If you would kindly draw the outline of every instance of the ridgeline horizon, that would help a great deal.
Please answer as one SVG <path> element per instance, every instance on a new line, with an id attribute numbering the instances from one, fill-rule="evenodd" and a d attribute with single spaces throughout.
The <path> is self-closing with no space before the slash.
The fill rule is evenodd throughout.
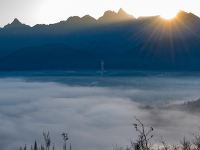
<path id="1" fill-rule="evenodd" d="M 43 24 L 37 24 L 37 22 L 34 26 L 33 24 L 32 26 L 21 22 L 20 19 L 17 18 L 17 17 L 13 19 L 14 20 L 10 23 L 6 23 L 8 24 L 4 25 L 1 27 L 0 28 L 4 28 L 6 26 L 10 24 L 17 23 L 28 25 L 29 27 L 33 27 L 39 25 L 52 25 L 62 22 L 66 22 L 67 20 L 71 20 L 70 19 L 75 17 L 76 18 L 82 19 L 87 18 L 91 18 L 89 19 L 97 21 L 101 20 L 101 18 L 105 15 L 109 13 L 109 14 L 113 14 L 117 15 L 121 14 L 121 15 L 125 13 L 126 14 L 130 16 L 130 18 L 134 19 L 134 16 L 133 15 L 129 15 L 123 8 L 120 8 L 117 12 L 113 10 L 109 10 L 105 11 L 103 15 L 97 18 L 93 17 L 91 16 L 93 15 L 87 14 L 82 17 L 74 15 L 75 16 L 70 16 L 65 20 L 61 20 L 58 22 L 46 24 L 45 23 Z"/>
<path id="2" fill-rule="evenodd" d="M 147 18 L 156 17 L 160 17 L 164 20 L 166 20 L 160 16 L 162 15 L 157 14 L 159 15 L 145 16 L 141 16 L 135 17 L 134 15 L 130 14 L 127 12 L 122 8 L 121 7 L 118 11 L 110 10 L 105 11 L 103 15 L 99 17 L 96 18 L 89 14 L 87 14 L 82 17 L 74 15 L 75 16 L 70 16 L 65 20 L 61 20 L 58 22 L 46 24 L 44 23 L 39 24 L 35 23 L 37 24 L 31 26 L 31 25 L 24 23 L 23 24 L 21 20 L 16 17 L 16 19 L 15 17 L 11 23 L 7 23 L 7 24 L 0 27 L 0 29 L 2 29 L 9 25 L 14 23 L 15 25 L 15 23 L 22 24 L 26 25 L 30 27 L 34 27 L 40 25 L 45 25 L 47 26 L 57 24 L 62 22 L 66 22 L 72 18 L 78 18 L 80 19 L 89 18 L 94 21 L 100 21 L 102 18 L 103 17 L 108 14 L 113 14 L 115 15 L 124 14 L 128 16 L 129 16 L 130 21 L 132 19 L 139 20 L 137 19 Z M 182 12 L 195 15 L 195 16 L 200 17 L 198 16 L 193 13 L 182 10 L 179 10 L 176 15 L 177 15 Z M 173 17 L 172 19 L 174 19 Z"/>

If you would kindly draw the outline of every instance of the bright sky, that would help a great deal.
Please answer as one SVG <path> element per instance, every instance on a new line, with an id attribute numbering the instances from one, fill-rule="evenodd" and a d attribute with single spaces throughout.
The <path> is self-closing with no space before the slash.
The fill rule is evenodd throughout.
<path id="1" fill-rule="evenodd" d="M 188 12 L 192 12 L 199 16 L 200 16 L 200 0 L 0 0 L 0 25 L 1 27 L 10 22 L 15 18 L 17 18 L 23 22 L 27 24 L 32 25 L 39 23 L 49 24 L 50 23 L 54 23 L 62 20 L 66 20 L 70 16 L 76 15 L 81 16 L 88 14 L 96 18 L 102 15 L 105 10 L 113 10 L 117 11 L 120 8 L 122 8 L 128 12 L 136 17 L 141 16 L 145 16 L 160 15 L 164 17 L 170 17 L 175 16 L 176 12 L 180 10 L 183 10 Z"/>

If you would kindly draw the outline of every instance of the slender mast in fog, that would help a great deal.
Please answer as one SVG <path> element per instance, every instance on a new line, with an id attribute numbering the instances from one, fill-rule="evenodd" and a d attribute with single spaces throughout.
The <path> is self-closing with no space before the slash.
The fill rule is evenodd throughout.
<path id="1" fill-rule="evenodd" d="M 103 60 L 101 62 L 101 76 L 105 75 L 104 74 L 105 69 L 104 66 L 105 64 Z"/>

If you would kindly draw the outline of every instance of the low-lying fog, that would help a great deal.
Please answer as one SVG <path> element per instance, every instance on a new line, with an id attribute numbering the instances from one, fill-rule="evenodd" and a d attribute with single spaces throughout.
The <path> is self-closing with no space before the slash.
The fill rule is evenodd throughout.
<path id="1" fill-rule="evenodd" d="M 200 77 L 188 77 L 150 76 L 144 77 L 107 77 L 103 78 L 93 77 L 57 77 L 7 78 L 0 78 L 0 146 L 2 150 L 16 150 L 21 145 L 27 144 L 28 146 L 36 140 L 43 142 L 42 131 L 50 131 L 52 141 L 59 150 L 62 145 L 62 140 L 61 133 L 65 131 L 69 132 L 70 140 L 72 144 L 72 149 L 81 150 L 112 150 L 114 145 L 125 146 L 136 136 L 132 123 L 134 123 L 134 117 L 140 118 L 144 123 L 155 128 L 155 141 L 159 142 L 160 137 L 164 137 L 167 142 L 179 142 L 182 137 L 187 136 L 191 136 L 200 127 L 200 117 L 196 114 L 192 114 L 175 110 L 170 110 L 160 109 L 157 106 L 184 101 L 194 100 L 200 98 Z M 147 109 L 146 105 L 156 106 L 154 109 Z"/>

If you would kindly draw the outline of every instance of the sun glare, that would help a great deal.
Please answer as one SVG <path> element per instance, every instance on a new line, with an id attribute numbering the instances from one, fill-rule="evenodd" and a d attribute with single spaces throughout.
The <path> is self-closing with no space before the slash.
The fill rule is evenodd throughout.
<path id="1" fill-rule="evenodd" d="M 175 18 L 178 12 L 174 12 L 172 11 L 170 12 L 169 10 L 168 12 L 164 12 L 160 15 L 163 19 L 167 20 L 171 20 Z"/>

